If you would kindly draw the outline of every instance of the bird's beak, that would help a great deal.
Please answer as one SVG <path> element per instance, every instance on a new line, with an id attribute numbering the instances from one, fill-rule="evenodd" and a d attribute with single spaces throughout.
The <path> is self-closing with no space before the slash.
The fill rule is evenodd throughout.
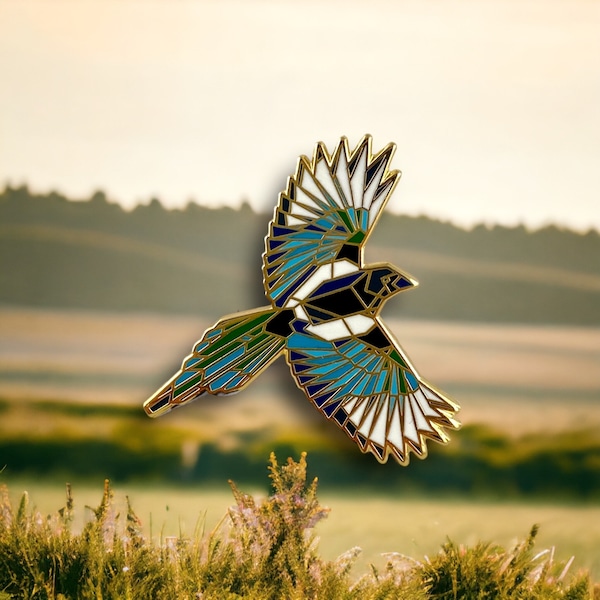
<path id="1" fill-rule="evenodd" d="M 396 280 L 392 282 L 393 292 L 397 292 L 404 291 L 413 287 L 418 286 L 418 281 L 412 277 L 406 274 L 399 274 Z"/>

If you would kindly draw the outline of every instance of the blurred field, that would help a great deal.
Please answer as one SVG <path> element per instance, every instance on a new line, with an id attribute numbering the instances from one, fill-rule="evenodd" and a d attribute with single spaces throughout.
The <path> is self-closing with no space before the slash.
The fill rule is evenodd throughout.
<path id="1" fill-rule="evenodd" d="M 355 571 L 364 573 L 369 562 L 383 567 L 382 553 L 398 552 L 419 560 L 436 553 L 447 537 L 458 543 L 473 545 L 481 539 L 509 547 L 525 538 L 534 522 L 541 526 L 536 548 L 538 552 L 556 546 L 556 558 L 564 561 L 575 555 L 572 571 L 589 568 L 596 582 L 600 576 L 600 506 L 576 506 L 533 503 L 492 503 L 414 498 L 395 499 L 357 495 L 348 498 L 339 494 L 321 493 L 321 503 L 331 509 L 328 519 L 318 525 L 316 532 L 320 539 L 320 550 L 324 558 L 331 559 L 357 545 L 363 550 Z M 198 524 L 206 532 L 213 530 L 234 501 L 225 483 L 220 488 L 198 489 L 181 489 L 162 486 L 115 486 L 116 509 L 125 514 L 125 493 L 129 496 L 136 514 L 141 518 L 145 533 L 158 541 L 161 536 L 193 535 Z M 28 490 L 31 501 L 42 514 L 49 514 L 64 505 L 64 490 L 62 486 L 18 479 L 7 481 L 13 502 L 17 504 L 22 490 Z M 85 520 L 91 519 L 91 511 L 84 506 L 96 507 L 102 498 L 102 484 L 92 486 L 73 485 L 76 512 L 75 527 L 81 527 Z"/>
<path id="2" fill-rule="evenodd" d="M 0 308 L 0 398 L 4 398 L 1 432 L 5 437 L 30 439 L 129 438 L 135 443 L 142 427 L 148 439 L 177 435 L 184 463 L 187 447 L 194 462 L 199 441 L 218 440 L 221 448 L 239 445 L 245 432 L 288 433 L 309 441 L 312 435 L 345 437 L 311 408 L 293 382 L 283 361 L 269 369 L 253 386 L 231 398 L 209 398 L 157 421 L 145 419 L 140 405 L 172 373 L 210 323 L 196 318 L 134 313 L 128 314 Z M 387 321 L 422 375 L 462 404 L 460 418 L 465 425 L 485 424 L 508 435 L 590 429 L 600 426 L 600 330 L 593 328 Z M 358 573 L 370 562 L 382 565 L 381 552 L 400 552 L 418 559 L 436 552 L 447 536 L 463 544 L 486 539 L 506 545 L 525 537 L 533 523 L 541 524 L 538 548 L 557 546 L 558 559 L 576 555 L 575 568 L 591 568 L 596 579 L 600 578 L 600 508 L 590 504 L 554 504 L 552 496 L 536 502 L 499 503 L 459 500 L 368 495 L 364 487 L 359 495 L 328 492 L 328 478 L 323 476 L 321 501 L 332 509 L 330 517 L 318 527 L 323 555 L 330 559 L 358 544 L 363 550 Z M 212 529 L 233 501 L 223 476 L 222 487 L 167 488 L 164 483 L 127 484 L 116 489 L 119 502 L 127 492 L 146 529 L 153 536 L 178 534 L 180 527 L 191 536 L 199 519 L 205 518 L 205 529 Z M 0 477 L 16 498 L 25 488 L 43 513 L 62 507 L 66 477 L 56 473 L 45 481 L 17 478 L 7 469 Z M 101 481 L 96 485 L 73 483 L 80 525 L 86 517 L 85 505 L 96 506 L 101 499 Z M 60 410 L 51 401 L 71 401 L 74 407 L 106 405 L 108 411 L 90 413 Z M 311 468 L 319 476 L 318 463 Z"/>
<path id="3" fill-rule="evenodd" d="M 600 329 L 559 326 L 496 325 L 386 320 L 423 376 L 456 400 L 462 407 L 460 417 L 463 423 L 484 423 L 514 434 L 536 431 L 554 431 L 600 425 Z M 199 318 L 134 313 L 128 314 L 10 308 L 0 308 L 0 397 L 21 401 L 45 399 L 116 403 L 137 406 L 174 372 L 210 323 Z M 292 382 L 281 359 L 249 388 L 235 397 L 207 399 L 172 419 L 196 418 L 198 427 L 209 423 L 211 435 L 224 435 L 231 431 L 315 423 L 322 419 L 308 404 Z"/>

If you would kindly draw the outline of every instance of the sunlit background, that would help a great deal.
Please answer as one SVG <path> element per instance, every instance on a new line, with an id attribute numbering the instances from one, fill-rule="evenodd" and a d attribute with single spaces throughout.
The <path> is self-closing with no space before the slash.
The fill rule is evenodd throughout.
<path id="1" fill-rule="evenodd" d="M 215 524 L 231 501 L 225 479 L 257 472 L 265 476 L 254 484 L 266 491 L 266 460 L 274 444 L 284 453 L 309 448 L 309 467 L 318 475 L 332 514 L 322 528 L 324 554 L 330 558 L 356 544 L 365 548 L 363 564 L 390 550 L 419 557 L 436 551 L 448 534 L 463 543 L 492 539 L 509 545 L 535 522 L 541 523 L 540 543 L 600 575 L 598 492 L 600 403 L 599 257 L 600 189 L 600 0 L 193 1 L 183 0 L 0 0 L 0 212 L 0 344 L 0 478 L 15 495 L 27 488 L 44 511 L 59 507 L 64 480 L 73 479 L 79 506 L 94 503 L 106 474 L 128 490 L 141 517 L 174 534 L 182 521 L 190 530 L 202 509 Z M 430 219 L 383 218 L 366 251 L 371 260 L 389 260 L 415 274 L 422 286 L 388 308 L 389 324 L 423 375 L 459 401 L 465 428 L 423 462 L 416 460 L 405 471 L 367 458 L 309 406 L 280 363 L 241 395 L 200 403 L 155 422 L 144 417 L 140 404 L 175 370 L 196 339 L 221 314 L 259 305 L 260 256 L 268 218 L 299 154 L 310 154 L 318 139 L 332 148 L 344 134 L 353 146 L 367 132 L 377 148 L 396 142 L 394 166 L 404 172 L 388 211 Z M 210 207 L 251 205 L 254 211 L 204 211 L 189 201 Z"/>
<path id="2" fill-rule="evenodd" d="M 600 3 L 594 0 L 511 0 L 287 1 L 0 0 L 0 182 L 26 183 L 38 190 L 56 188 L 70 196 L 87 197 L 97 187 L 128 207 L 156 195 L 168 206 L 184 205 L 191 197 L 208 205 L 249 203 L 269 212 L 290 170 L 290 160 L 302 153 L 310 153 L 317 139 L 332 145 L 343 134 L 353 142 L 370 132 L 380 146 L 392 140 L 398 144 L 396 164 L 405 175 L 390 210 L 411 214 L 425 214 L 467 225 L 482 221 L 537 227 L 552 222 L 583 230 L 600 226 Z"/>

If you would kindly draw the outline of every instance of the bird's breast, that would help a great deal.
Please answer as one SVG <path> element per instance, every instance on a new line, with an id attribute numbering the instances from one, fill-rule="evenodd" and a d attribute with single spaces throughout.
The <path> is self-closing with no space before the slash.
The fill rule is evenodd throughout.
<path id="1" fill-rule="evenodd" d="M 315 324 L 308 324 L 305 329 L 314 335 L 328 341 L 334 341 L 351 337 L 357 337 L 366 334 L 374 328 L 377 324 L 374 318 L 361 314 L 357 314 L 342 318 L 333 319 Z"/>

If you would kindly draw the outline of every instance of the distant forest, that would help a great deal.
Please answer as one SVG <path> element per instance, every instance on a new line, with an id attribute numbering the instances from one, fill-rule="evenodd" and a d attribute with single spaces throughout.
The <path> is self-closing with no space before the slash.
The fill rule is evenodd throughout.
<path id="1" fill-rule="evenodd" d="M 224 314 L 267 304 L 262 288 L 261 255 L 270 215 L 258 214 L 249 207 L 212 209 L 192 203 L 180 210 L 168 210 L 156 199 L 129 212 L 109 201 L 103 192 L 96 192 L 88 201 L 73 201 L 57 193 L 36 195 L 24 187 L 6 187 L 0 194 L 0 304 L 102 310 L 192 313 L 214 318 Z M 525 227 L 479 226 L 469 230 L 424 217 L 408 217 L 385 213 L 367 245 L 366 261 L 388 261 L 417 278 L 421 286 L 388 302 L 384 314 L 397 318 L 584 325 L 600 325 L 600 235 L 594 230 L 582 234 L 552 226 L 529 232 Z"/>

